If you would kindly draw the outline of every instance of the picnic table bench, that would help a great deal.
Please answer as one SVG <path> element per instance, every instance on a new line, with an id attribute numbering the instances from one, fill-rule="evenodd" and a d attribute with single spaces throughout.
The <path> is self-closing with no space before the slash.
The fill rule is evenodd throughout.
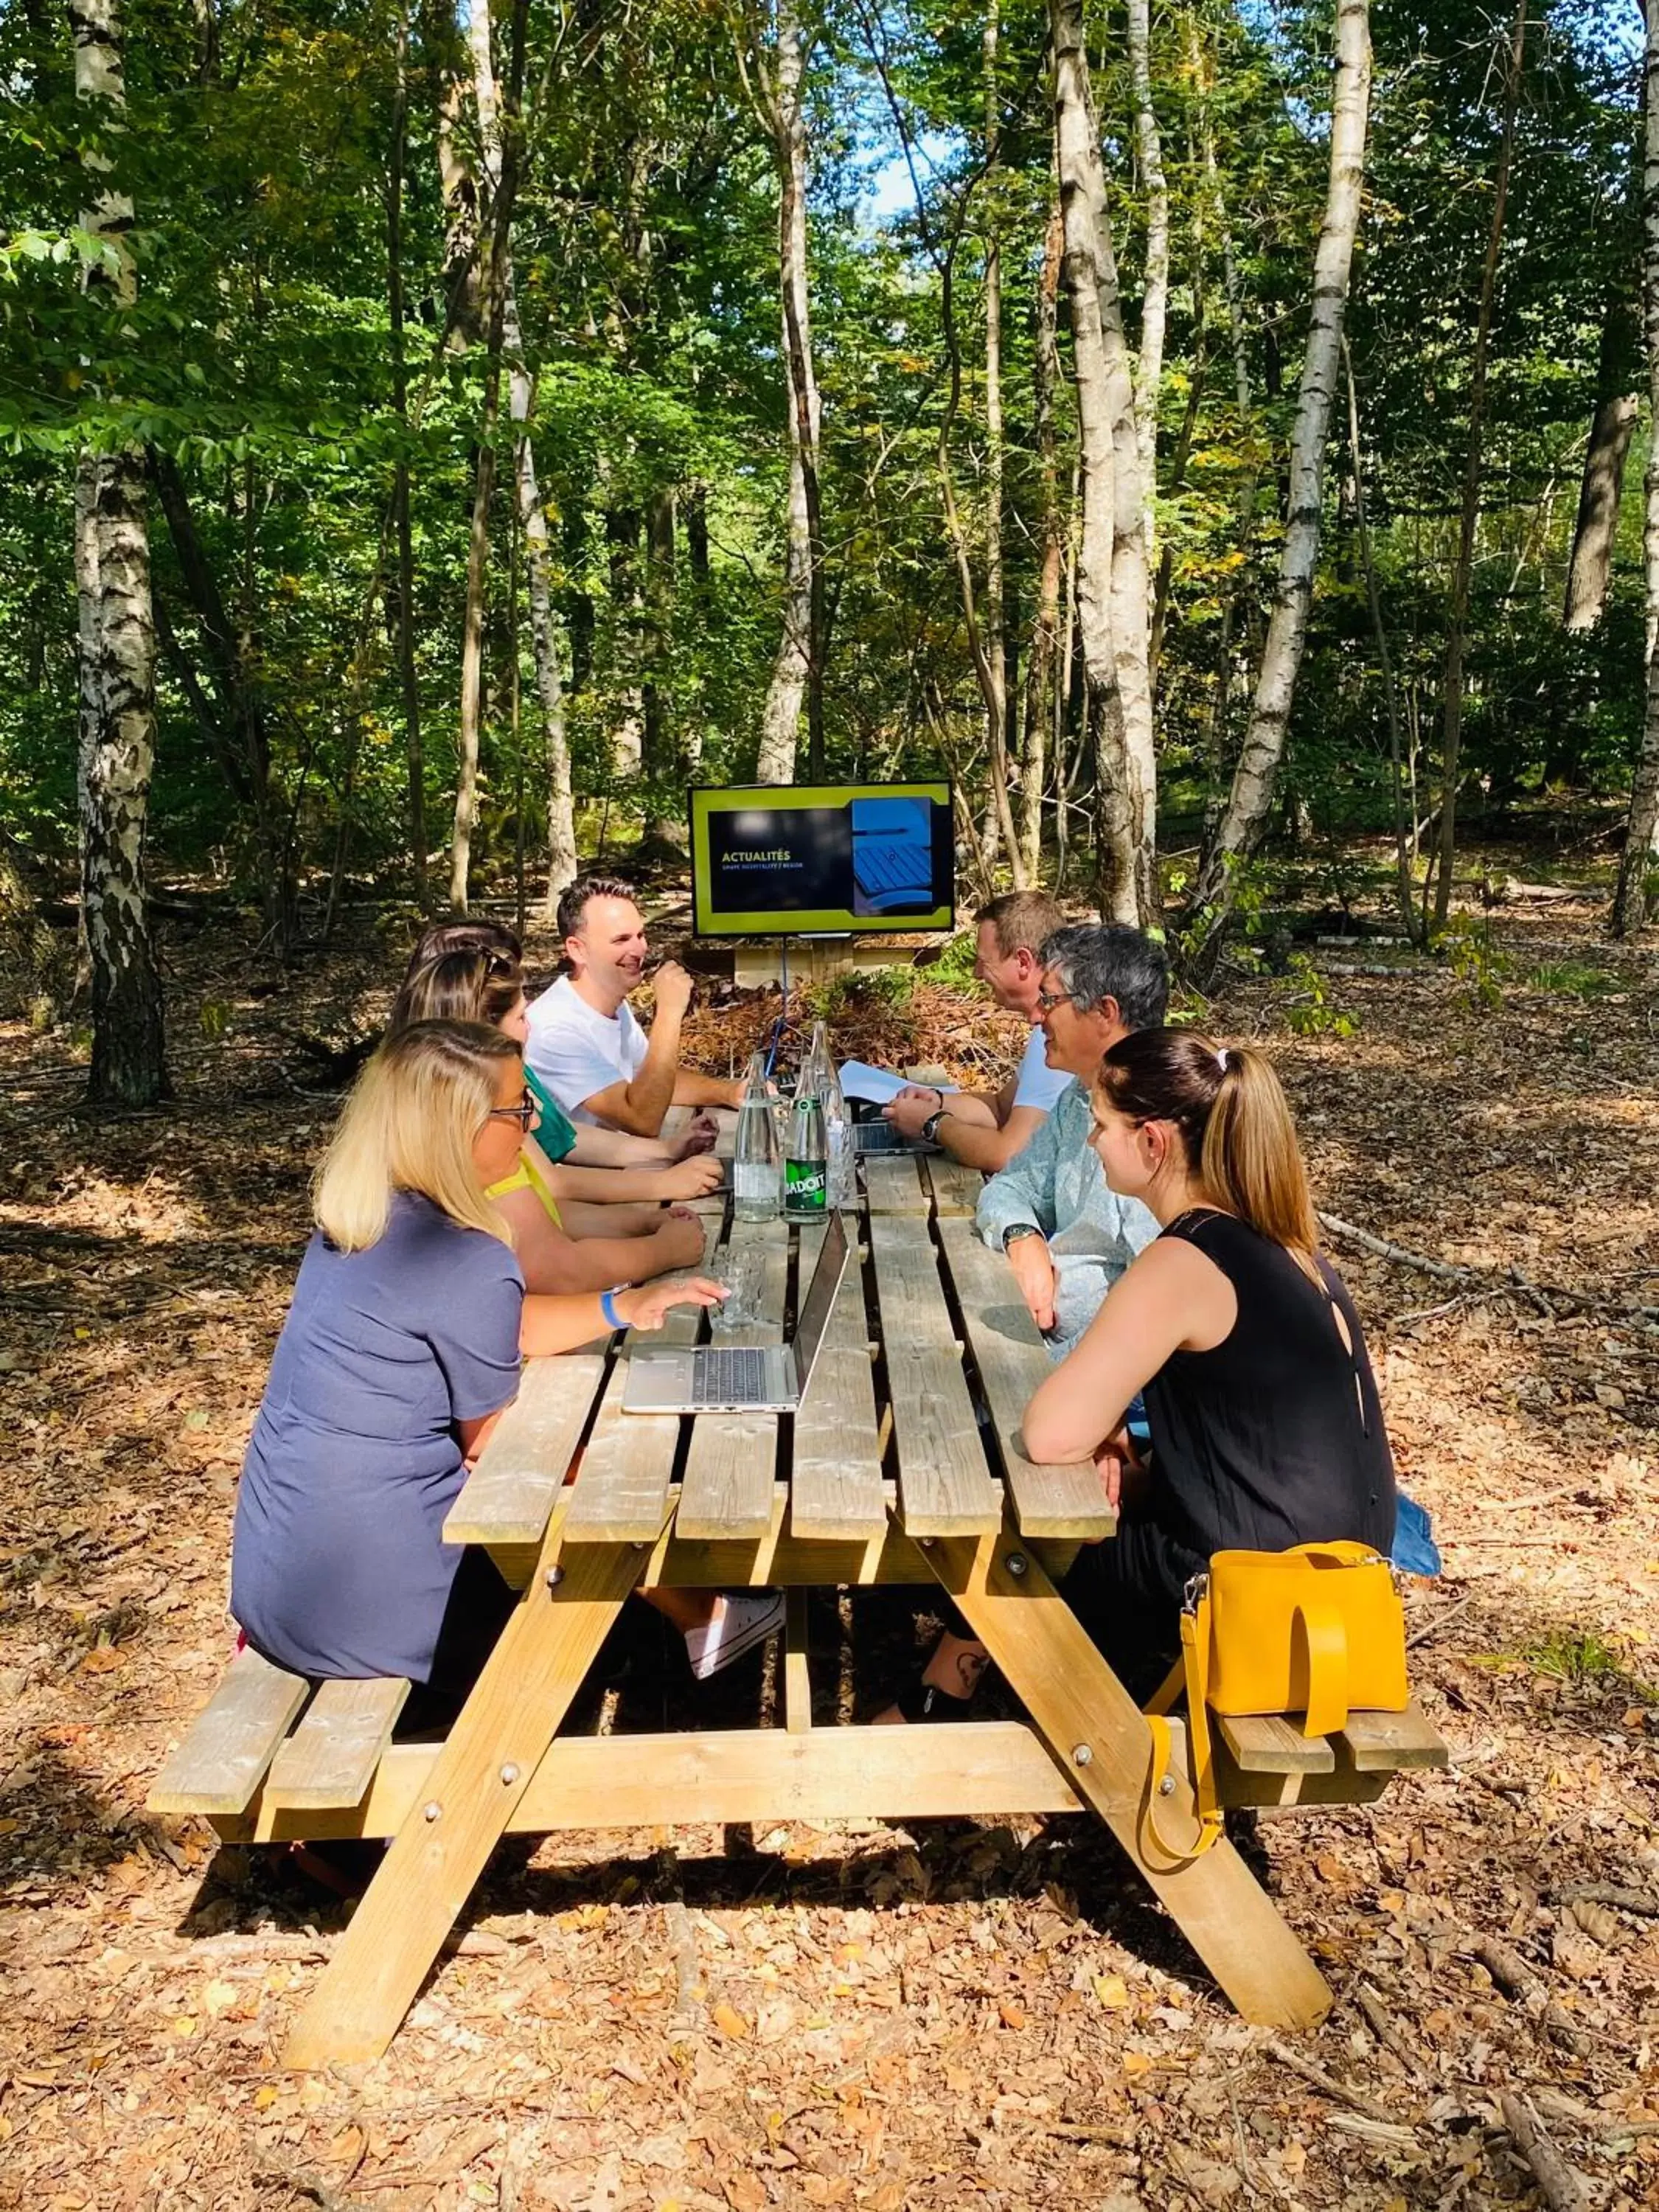
<path id="1" fill-rule="evenodd" d="M 407 1683 L 301 1681 L 245 1650 L 156 1784 L 152 1811 L 204 1814 L 227 1842 L 384 1836 L 390 1847 L 292 2033 L 284 2057 L 296 2068 L 373 2058 L 386 2048 L 503 1833 L 647 1826 L 1094 1812 L 1103 1819 L 1232 2002 L 1249 2020 L 1294 2027 L 1322 2018 L 1332 1996 L 1314 1964 L 1229 1842 L 1186 1862 L 1164 1856 L 1144 1821 L 1152 1750 L 1145 1719 L 1054 1589 L 1080 1542 L 1110 1539 L 1115 1522 L 1093 1467 L 1034 1465 L 1020 1449 L 1019 1417 L 1049 1361 L 1004 1262 L 975 1239 L 969 1217 L 980 1177 L 946 1160 L 902 1154 L 867 1158 L 857 1237 L 807 1400 L 795 1414 L 623 1415 L 627 1338 L 532 1363 L 445 1524 L 450 1540 L 484 1545 L 522 1599 L 444 1742 L 392 1740 Z M 780 1728 L 600 1735 L 559 1732 L 606 1634 L 632 1593 L 649 1588 L 783 1587 L 787 1595 Z M 1030 1717 L 935 1728 L 814 1726 L 805 1623 L 810 1589 L 938 1584 L 952 1597 Z M 1415 1707 L 1405 1714 L 1354 1715 L 1333 1738 L 1305 1738 L 1289 1719 L 1220 1722 L 1215 1753 L 1224 1803 L 1286 1806 L 1369 1802 L 1401 1766 L 1444 1763 L 1446 1747 Z M 719 1196 L 703 1204 L 709 1249 L 750 1242 L 765 1252 L 763 1320 L 726 1341 L 776 1342 L 811 1271 L 822 1231 L 729 1222 Z M 1177 1838 L 1196 1826 L 1179 1722 L 1159 1821 Z M 681 1310 L 652 1341 L 694 1341 L 703 1316 Z"/>

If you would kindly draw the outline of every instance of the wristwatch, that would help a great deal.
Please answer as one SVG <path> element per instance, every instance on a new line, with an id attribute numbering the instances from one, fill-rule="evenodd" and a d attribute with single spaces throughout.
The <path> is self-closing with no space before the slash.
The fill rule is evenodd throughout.
<path id="1" fill-rule="evenodd" d="M 1043 1232 L 1036 1225 L 1024 1223 L 1016 1223 L 1006 1227 L 1002 1235 L 1002 1248 L 1006 1254 L 1013 1242 L 1033 1237 L 1041 1237 Z"/>
<path id="2" fill-rule="evenodd" d="M 942 1105 L 926 1119 L 921 1127 L 921 1137 L 923 1141 L 930 1143 L 936 1141 L 936 1132 L 940 1121 L 949 1117 L 948 1109 Z"/>

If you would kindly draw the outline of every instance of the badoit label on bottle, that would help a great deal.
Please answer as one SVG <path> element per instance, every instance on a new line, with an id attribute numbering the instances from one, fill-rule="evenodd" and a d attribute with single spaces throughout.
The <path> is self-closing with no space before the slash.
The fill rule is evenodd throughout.
<path id="1" fill-rule="evenodd" d="M 788 1211 L 806 1213 L 817 1213 L 826 1210 L 827 1174 L 825 1164 L 788 1162 L 786 1168 L 785 1206 Z"/>

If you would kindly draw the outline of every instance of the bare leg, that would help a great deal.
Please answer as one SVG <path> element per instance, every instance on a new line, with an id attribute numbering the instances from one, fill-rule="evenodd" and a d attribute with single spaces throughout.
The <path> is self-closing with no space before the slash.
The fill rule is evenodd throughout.
<path id="1" fill-rule="evenodd" d="M 649 1605 L 656 1609 L 683 1633 L 707 1625 L 714 1619 L 717 1606 L 722 1602 L 719 1594 L 708 1591 L 690 1591 L 654 1587 L 636 1593 Z"/>
<path id="2" fill-rule="evenodd" d="M 921 1681 L 950 1697 L 965 1702 L 972 1698 L 988 1662 L 988 1654 L 983 1644 L 945 1632 L 942 1634 L 923 1670 Z M 875 1716 L 875 1724 L 903 1724 L 905 1717 L 895 1703 Z"/>

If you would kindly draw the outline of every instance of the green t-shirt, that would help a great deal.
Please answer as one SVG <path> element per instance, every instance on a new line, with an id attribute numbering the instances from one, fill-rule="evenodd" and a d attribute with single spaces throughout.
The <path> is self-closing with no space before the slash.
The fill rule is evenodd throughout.
<path id="1" fill-rule="evenodd" d="M 578 1133 L 559 1104 L 535 1074 L 526 1066 L 525 1072 L 526 1084 L 539 1107 L 540 1119 L 533 1133 L 535 1141 L 550 1163 L 556 1164 L 573 1151 Z"/>

